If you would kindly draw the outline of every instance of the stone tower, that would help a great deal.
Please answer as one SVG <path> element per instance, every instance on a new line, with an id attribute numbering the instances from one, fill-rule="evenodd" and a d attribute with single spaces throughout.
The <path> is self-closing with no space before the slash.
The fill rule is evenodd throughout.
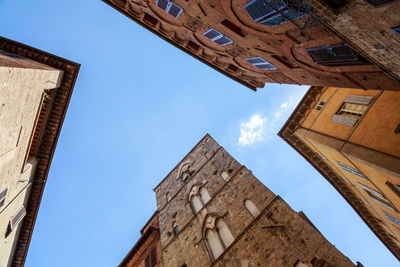
<path id="1" fill-rule="evenodd" d="M 355 266 L 352 262 L 332 245 L 324 237 L 312 224 L 302 212 L 298 213 L 291 209 L 285 201 L 265 187 L 247 168 L 238 162 L 207 134 L 166 177 L 155 189 L 157 201 L 163 261 L 165 267 L 230 266 L 234 267 L 251 266 L 295 267 L 328 266 Z"/>

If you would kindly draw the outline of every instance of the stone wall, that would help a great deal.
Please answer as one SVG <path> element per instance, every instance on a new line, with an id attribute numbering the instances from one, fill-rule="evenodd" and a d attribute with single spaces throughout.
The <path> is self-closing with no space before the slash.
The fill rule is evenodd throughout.
<path id="1" fill-rule="evenodd" d="M 324 260 L 328 264 L 335 266 L 355 266 L 333 246 L 308 222 L 291 209 L 287 204 L 257 180 L 245 166 L 241 165 L 211 138 L 208 134 L 185 158 L 173 171 L 173 174 L 189 158 L 201 161 L 202 165 L 197 165 L 194 174 L 183 184 L 176 184 L 174 179 L 169 176 L 156 188 L 157 194 L 157 202 L 164 204 L 158 210 L 164 266 L 218 266 L 292 266 L 299 261 L 307 263 Z M 216 260 L 212 258 L 204 233 L 205 221 L 210 215 L 223 218 L 235 240 Z M 197 213 L 188 200 L 193 185 L 204 186 L 211 197 Z M 243 204 L 246 200 L 252 201 L 261 213 L 255 219 Z M 167 202 L 158 198 L 166 199 L 163 187 L 171 190 L 175 185 L 177 193 Z M 208 158 L 204 155 L 208 147 L 215 153 Z M 180 231 L 174 235 L 173 226 L 175 222 Z"/>

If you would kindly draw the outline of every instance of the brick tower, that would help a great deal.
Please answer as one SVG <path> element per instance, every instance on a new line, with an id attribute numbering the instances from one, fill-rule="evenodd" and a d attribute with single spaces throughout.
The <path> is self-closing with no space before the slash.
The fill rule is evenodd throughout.
<path id="1" fill-rule="evenodd" d="M 352 262 L 332 245 L 324 237 L 307 218 L 302 212 L 298 213 L 291 209 L 285 201 L 265 187 L 247 168 L 239 163 L 207 134 L 167 176 L 155 189 L 157 201 L 162 258 L 165 267 L 230 266 L 234 267 L 249 266 L 299 267 L 324 266 L 355 266 Z"/>

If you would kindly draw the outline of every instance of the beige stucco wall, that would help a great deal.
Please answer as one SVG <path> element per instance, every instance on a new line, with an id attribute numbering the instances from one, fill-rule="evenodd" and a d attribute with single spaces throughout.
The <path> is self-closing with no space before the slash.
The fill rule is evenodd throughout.
<path id="1" fill-rule="evenodd" d="M 24 68 L 20 67 L 10 67 L 0 66 L 0 190 L 8 188 L 5 204 L 0 209 L 0 267 L 7 266 L 18 236 L 18 232 L 20 225 L 16 228 L 5 238 L 5 233 L 10 219 L 27 200 L 29 195 L 29 185 L 34 173 L 36 162 L 35 158 L 30 158 L 25 165 L 31 137 L 35 127 L 38 112 L 43 95 L 44 89 L 53 89 L 58 87 L 62 77 L 62 72 L 58 70 L 34 68 L 27 68 L 25 63 Z M 19 64 L 9 64 L 15 66 Z"/>

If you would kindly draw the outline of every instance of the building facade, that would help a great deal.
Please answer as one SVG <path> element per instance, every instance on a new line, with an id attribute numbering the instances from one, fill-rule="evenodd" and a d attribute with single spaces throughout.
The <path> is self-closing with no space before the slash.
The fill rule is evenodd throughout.
<path id="1" fill-rule="evenodd" d="M 400 2 L 395 0 L 307 0 L 307 2 L 315 8 L 326 20 L 326 26 L 342 38 L 371 62 L 384 69 L 394 77 L 400 81 Z"/>
<path id="2" fill-rule="evenodd" d="M 356 266 L 327 241 L 303 213 L 294 211 L 278 196 L 273 193 L 252 175 L 251 171 L 237 161 L 207 134 L 185 157 L 154 190 L 156 194 L 161 247 L 164 267 L 192 267 L 196 266 L 247 267 L 264 266 L 285 267 L 292 266 L 301 267 L 324 266 Z"/>
<path id="3" fill-rule="evenodd" d="M 273 1 L 255 0 L 221 1 L 217 0 L 189 1 L 185 0 L 102 0 L 161 38 L 197 59 L 227 76 L 254 90 L 264 87 L 265 83 L 274 83 L 370 89 L 389 90 L 400 90 L 400 83 L 379 67 L 372 64 L 356 52 L 340 37 L 324 27 L 324 23 L 306 2 L 298 0 Z"/>
<path id="4" fill-rule="evenodd" d="M 41 198 L 57 141 L 79 69 L 79 65 L 28 46 L 0 37 L 0 266 L 23 266 L 27 253 Z"/>
<path id="5" fill-rule="evenodd" d="M 126 256 L 123 260 L 118 266 L 121 267 L 163 267 L 161 252 L 161 248 L 158 218 L 156 211 L 153 215 L 142 229 L 140 238 Z"/>
<path id="6" fill-rule="evenodd" d="M 312 164 L 342 195 L 394 255 L 400 260 L 400 104 L 400 93 L 387 91 L 333 88 L 311 87 L 289 119 L 278 134 Z"/>

